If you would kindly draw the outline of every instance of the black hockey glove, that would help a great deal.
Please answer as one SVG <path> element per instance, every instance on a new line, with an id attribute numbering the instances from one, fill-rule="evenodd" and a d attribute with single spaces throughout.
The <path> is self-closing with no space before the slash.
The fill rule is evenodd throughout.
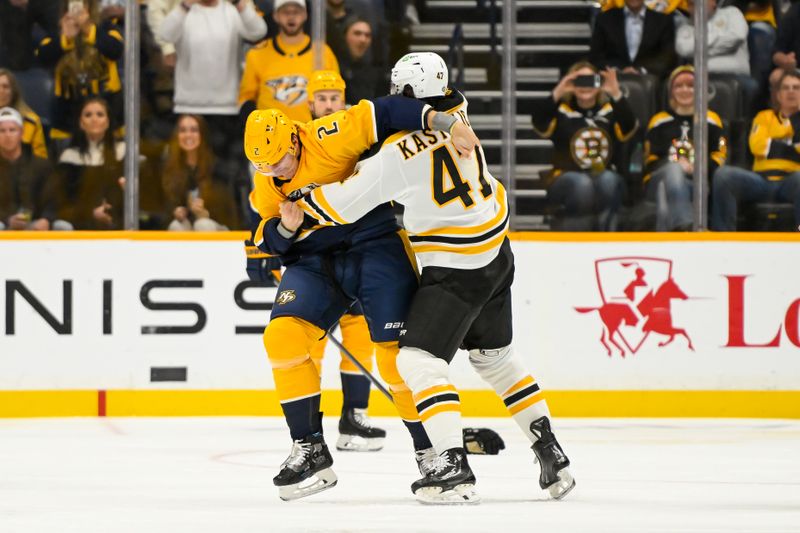
<path id="1" fill-rule="evenodd" d="M 468 454 L 498 455 L 499 451 L 505 449 L 505 444 L 499 434 L 492 430 L 487 428 L 463 428 L 463 434 L 464 448 Z"/>
<path id="2" fill-rule="evenodd" d="M 251 281 L 262 282 L 271 282 L 272 286 L 277 286 L 273 277 L 271 271 L 268 267 L 269 259 L 261 258 L 247 258 L 246 265 L 246 271 L 248 276 Z"/>
<path id="3" fill-rule="evenodd" d="M 281 265 L 280 260 L 276 257 L 265 257 L 253 244 L 251 240 L 245 240 L 245 247 L 247 255 L 246 266 L 246 270 L 248 277 L 251 281 L 262 282 L 270 285 L 267 286 L 278 286 L 279 282 L 275 275 L 275 271 L 280 272 Z"/>

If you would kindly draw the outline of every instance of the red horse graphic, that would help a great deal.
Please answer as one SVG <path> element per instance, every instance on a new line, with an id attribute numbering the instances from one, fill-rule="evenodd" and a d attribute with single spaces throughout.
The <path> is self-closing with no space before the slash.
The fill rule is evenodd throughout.
<path id="1" fill-rule="evenodd" d="M 673 279 L 669 279 L 661 285 L 655 293 L 650 293 L 641 301 L 637 307 L 643 317 L 647 317 L 643 327 L 643 332 L 653 332 L 668 336 L 667 340 L 659 343 L 659 348 L 671 343 L 678 334 L 684 336 L 687 340 L 689 348 L 694 351 L 692 341 L 684 328 L 675 328 L 672 323 L 671 300 L 676 299 L 685 300 L 689 297 L 680 289 Z"/>
<path id="2" fill-rule="evenodd" d="M 594 311 L 598 311 L 603 325 L 600 340 L 603 345 L 606 349 L 609 356 L 612 356 L 612 351 L 606 340 L 607 339 L 619 350 L 622 357 L 625 357 L 625 351 L 614 339 L 614 335 L 619 333 L 619 329 L 623 322 L 627 325 L 634 326 L 638 324 L 639 318 L 634 312 L 629 304 L 625 303 L 613 303 L 609 302 L 599 307 L 575 307 L 576 311 L 583 313 L 588 313 Z"/>
<path id="3" fill-rule="evenodd" d="M 649 285 L 645 279 L 645 270 L 636 262 L 618 262 L 624 268 L 636 266 L 635 279 L 629 282 L 622 291 L 624 297 L 618 298 L 627 301 L 619 302 L 607 302 L 601 284 L 598 270 L 598 282 L 604 302 L 600 307 L 576 307 L 575 310 L 581 313 L 597 311 L 603 324 L 600 340 L 607 352 L 608 356 L 612 355 L 612 345 L 618 349 L 621 356 L 625 358 L 625 348 L 617 341 L 622 340 L 634 354 L 641 344 L 630 345 L 620 330 L 623 325 L 636 326 L 642 323 L 641 331 L 645 338 L 651 332 L 667 336 L 667 339 L 659 343 L 660 348 L 670 344 L 678 334 L 686 337 L 689 349 L 694 350 L 691 340 L 685 329 L 675 327 L 672 322 L 671 302 L 675 299 L 685 300 L 689 297 L 683 292 L 671 276 L 671 261 L 669 270 L 666 274 L 666 280 L 661 283 L 655 291 L 650 290 L 642 300 L 637 304 L 635 300 L 636 288 L 646 289 Z M 654 260 L 654 258 L 636 258 L 640 260 Z M 600 260 L 599 263 L 609 260 Z"/>

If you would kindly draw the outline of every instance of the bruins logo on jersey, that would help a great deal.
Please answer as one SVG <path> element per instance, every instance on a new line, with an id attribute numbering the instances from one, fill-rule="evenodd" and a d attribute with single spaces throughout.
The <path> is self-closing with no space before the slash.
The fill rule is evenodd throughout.
<path id="1" fill-rule="evenodd" d="M 321 186 L 316 183 L 310 183 L 303 187 L 290 192 L 288 195 L 288 199 L 292 201 L 296 201 L 305 196 L 312 191 Z"/>
<path id="2" fill-rule="evenodd" d="M 284 305 L 293 301 L 296 299 L 296 294 L 294 290 L 285 290 L 280 292 L 275 300 L 278 305 Z"/>
<path id="3" fill-rule="evenodd" d="M 587 170 L 600 168 L 601 169 L 606 167 L 609 160 L 611 148 L 611 141 L 607 133 L 602 129 L 595 127 L 587 127 L 581 129 L 574 134 L 571 140 L 570 146 L 573 159 L 580 168 Z"/>
<path id="4" fill-rule="evenodd" d="M 273 90 L 274 99 L 283 104 L 290 107 L 305 103 L 306 99 L 306 95 L 307 77 L 300 75 L 292 75 L 266 81 L 266 85 Z"/>

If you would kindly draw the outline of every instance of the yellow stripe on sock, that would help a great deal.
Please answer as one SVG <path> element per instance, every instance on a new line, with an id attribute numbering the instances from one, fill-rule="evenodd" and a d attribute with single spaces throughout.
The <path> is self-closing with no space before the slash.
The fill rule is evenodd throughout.
<path id="1" fill-rule="evenodd" d="M 449 403 L 438 403 L 420 413 L 420 418 L 423 423 L 427 421 L 434 416 L 441 413 L 449 412 L 453 412 L 460 413 L 460 402 L 451 402 Z"/>
<path id="2" fill-rule="evenodd" d="M 529 385 L 535 383 L 535 380 L 529 375 L 524 378 L 513 385 L 501 395 L 504 398 L 510 396 L 516 392 Z"/>
<path id="3" fill-rule="evenodd" d="M 507 408 L 512 416 L 535 404 L 545 399 L 542 391 L 537 392 L 523 401 L 515 404 Z"/>
<path id="4" fill-rule="evenodd" d="M 435 395 L 446 392 L 452 392 L 457 393 L 456 388 L 450 384 L 444 385 L 438 385 L 424 390 L 417 394 L 414 394 L 413 398 L 415 403 L 418 404 L 423 401 Z"/>

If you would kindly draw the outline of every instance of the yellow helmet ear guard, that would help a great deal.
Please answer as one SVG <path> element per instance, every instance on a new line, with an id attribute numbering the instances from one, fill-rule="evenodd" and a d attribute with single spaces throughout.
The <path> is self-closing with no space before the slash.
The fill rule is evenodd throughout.
<path id="1" fill-rule="evenodd" d="M 292 140 L 292 135 L 295 131 L 295 127 L 292 121 L 281 111 L 277 109 L 269 109 L 265 110 L 254 110 L 247 118 L 244 136 L 244 146 L 246 158 L 258 167 L 276 165 L 288 152 L 296 156 L 296 150 Z"/>
<path id="2" fill-rule="evenodd" d="M 307 95 L 309 101 L 313 101 L 315 92 L 326 90 L 336 90 L 344 93 L 346 86 L 345 82 L 338 72 L 330 70 L 317 70 L 312 73 L 306 88 Z"/>

